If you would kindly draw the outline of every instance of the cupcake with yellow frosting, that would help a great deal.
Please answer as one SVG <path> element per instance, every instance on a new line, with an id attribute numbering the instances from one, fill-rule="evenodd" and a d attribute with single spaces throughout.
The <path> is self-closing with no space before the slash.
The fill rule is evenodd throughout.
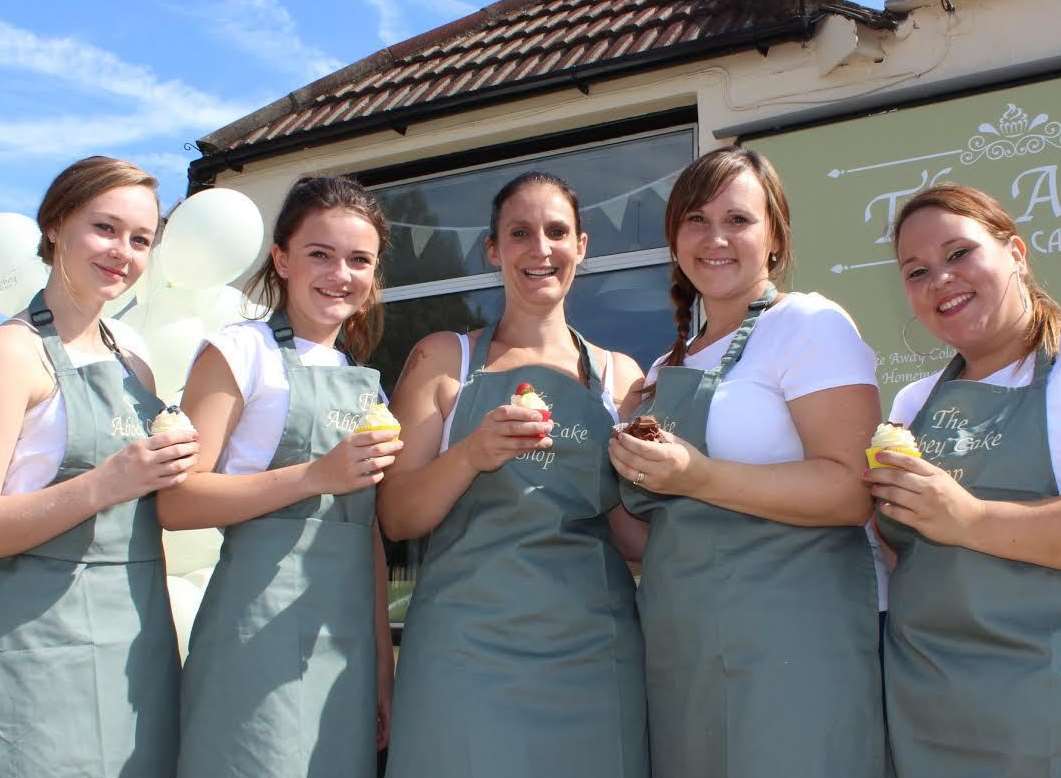
<path id="1" fill-rule="evenodd" d="M 871 446 L 866 451 L 867 460 L 870 468 L 888 467 L 889 466 L 877 460 L 877 454 L 885 450 L 913 457 L 921 458 L 922 454 L 912 433 L 901 424 L 887 422 L 879 424 L 871 440 Z"/>
<path id="2" fill-rule="evenodd" d="M 389 430 L 400 432 L 401 426 L 399 422 L 383 403 L 374 403 L 362 418 L 355 431 L 359 433 L 364 432 L 382 430 Z"/>

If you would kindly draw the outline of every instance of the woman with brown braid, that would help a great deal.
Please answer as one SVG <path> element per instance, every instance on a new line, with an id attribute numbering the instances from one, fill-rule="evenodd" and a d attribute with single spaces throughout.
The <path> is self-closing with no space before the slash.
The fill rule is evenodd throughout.
<path id="1" fill-rule="evenodd" d="M 791 267 L 789 211 L 781 185 L 770 163 L 753 151 L 732 147 L 713 151 L 688 167 L 676 182 L 666 210 L 666 231 L 674 262 L 672 291 L 679 334 L 672 348 L 649 372 L 642 412 L 654 415 L 663 428 L 664 442 L 643 441 L 622 433 L 610 443 L 611 460 L 623 478 L 623 503 L 650 523 L 638 598 L 645 640 L 652 765 L 654 778 L 748 778 L 850 776 L 877 778 L 885 773 L 874 564 L 863 525 L 872 508 L 868 492 L 861 482 L 866 444 L 879 418 L 874 356 L 844 310 L 818 294 L 780 293 L 774 287 Z M 689 341 L 693 307 L 700 300 L 706 313 L 706 325 Z"/>

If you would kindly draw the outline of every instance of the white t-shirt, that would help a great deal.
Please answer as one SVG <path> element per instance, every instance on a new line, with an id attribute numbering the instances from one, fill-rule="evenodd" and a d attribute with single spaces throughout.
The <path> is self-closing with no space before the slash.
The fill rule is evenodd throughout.
<path id="1" fill-rule="evenodd" d="M 214 346 L 226 360 L 244 401 L 244 409 L 221 454 L 216 471 L 227 474 L 249 474 L 267 470 L 281 439 L 288 411 L 290 390 L 280 349 L 267 323 L 263 321 L 247 321 L 225 327 L 220 333 L 209 337 L 200 346 L 196 356 L 209 344 Z M 347 357 L 340 351 L 295 336 L 294 344 L 303 364 L 309 366 L 342 366 L 348 364 Z"/>
<path id="2" fill-rule="evenodd" d="M 1061 372 L 1061 358 L 1054 363 L 1047 380 L 1046 395 L 1046 412 L 1047 434 L 1053 471 L 1057 480 L 1061 484 L 1061 411 L 1061 380 L 1057 380 Z M 899 391 L 894 399 L 889 419 L 894 422 L 909 426 L 925 403 L 942 371 L 933 374 L 908 385 Z M 1005 387 L 1018 387 L 1030 384 L 1034 371 L 1034 356 L 1025 360 L 1012 363 L 983 379 L 982 383 Z"/>
<path id="3" fill-rule="evenodd" d="M 713 398 L 705 432 L 708 451 L 717 458 L 751 464 L 771 464 L 803 460 L 804 450 L 787 405 L 789 401 L 821 390 L 850 385 L 876 385 L 874 352 L 862 339 L 854 322 L 842 307 L 819 294 L 791 292 L 761 314 L 741 358 L 722 381 Z M 732 333 L 685 359 L 685 366 L 707 371 L 719 365 L 732 340 Z M 867 524 L 867 531 L 876 569 L 879 610 L 887 610 L 887 572 L 876 537 Z M 648 372 L 647 383 L 655 382 L 659 366 L 667 357 L 664 353 Z"/>
<path id="4" fill-rule="evenodd" d="M 60 391 L 56 390 L 45 400 L 32 408 L 25 414 L 22 426 L 2 488 L 1 494 L 29 493 L 43 488 L 54 480 L 65 454 L 67 435 L 67 418 L 65 404 Z M 104 323 L 110 330 L 121 349 L 135 355 L 146 363 L 148 351 L 143 339 L 127 325 L 117 320 L 105 318 Z M 67 346 L 67 355 L 75 368 L 105 360 L 114 360 L 113 356 L 100 358 L 98 354 L 80 352 Z M 35 327 L 21 319 L 14 319 L 35 331 Z"/>

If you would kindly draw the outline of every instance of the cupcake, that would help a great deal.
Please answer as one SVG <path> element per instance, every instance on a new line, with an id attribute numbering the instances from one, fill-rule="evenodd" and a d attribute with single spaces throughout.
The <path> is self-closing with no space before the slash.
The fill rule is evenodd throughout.
<path id="1" fill-rule="evenodd" d="M 374 403 L 360 421 L 355 431 L 359 433 L 364 432 L 380 430 L 389 430 L 400 432 L 401 426 L 398 420 L 392 415 L 387 406 L 382 403 Z"/>
<path id="2" fill-rule="evenodd" d="M 179 407 L 174 404 L 163 409 L 153 420 L 150 427 L 150 435 L 179 431 L 195 431 L 194 426 L 187 415 L 183 413 Z"/>
<path id="3" fill-rule="evenodd" d="M 521 407 L 539 411 L 542 415 L 542 421 L 549 421 L 551 417 L 551 411 L 549 406 L 545 403 L 543 398 L 538 394 L 530 383 L 521 383 L 517 386 L 515 394 L 511 396 L 510 404 Z"/>
<path id="4" fill-rule="evenodd" d="M 629 422 L 616 428 L 616 434 L 624 432 L 638 439 L 647 441 L 658 442 L 664 441 L 661 428 L 657 420 L 652 415 L 636 416 Z"/>
<path id="5" fill-rule="evenodd" d="M 889 466 L 877 461 L 877 455 L 882 449 L 918 458 L 922 456 L 913 434 L 901 424 L 886 422 L 879 424 L 871 440 L 871 447 L 865 450 L 870 469 Z"/>

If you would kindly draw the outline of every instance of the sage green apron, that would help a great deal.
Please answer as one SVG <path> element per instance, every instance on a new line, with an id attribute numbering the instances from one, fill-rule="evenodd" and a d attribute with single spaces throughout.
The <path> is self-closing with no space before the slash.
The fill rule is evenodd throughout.
<path id="1" fill-rule="evenodd" d="M 795 527 L 688 498 L 662 496 L 624 482 L 620 487 L 625 506 L 650 522 L 638 598 L 645 641 L 653 778 L 848 778 L 883 775 L 884 750 L 875 573 L 864 527 Z M 742 354 L 760 314 L 777 295 L 772 286 L 749 309 L 717 368 L 705 371 L 682 367 L 660 368 L 653 397 L 640 412 L 653 414 L 665 428 L 706 453 L 705 429 L 714 393 Z"/>
<path id="2" fill-rule="evenodd" d="M 899 562 L 891 577 L 888 618 L 885 636 L 885 679 L 891 742 L 897 774 L 904 778 L 1056 778 L 1061 775 L 1061 571 L 932 542 L 908 527 L 881 515 L 879 521 L 884 538 L 897 550 Z M 948 471 L 976 497 L 989 500 L 1032 501 L 1059 495 L 1047 436 L 1046 387 L 1052 361 L 1039 352 L 1031 385 L 1014 389 L 958 379 L 965 363 L 957 356 L 944 371 L 911 427 L 927 460 Z"/>
<path id="3" fill-rule="evenodd" d="M 610 542 L 606 512 L 618 503 L 616 479 L 606 453 L 614 419 L 601 402 L 601 375 L 584 341 L 576 334 L 589 387 L 547 366 L 527 366 L 499 373 L 484 370 L 494 326 L 480 334 L 470 364 L 471 372 L 453 412 L 450 446 L 472 434 L 488 411 L 508 403 L 519 382 L 531 382 L 553 408 L 552 448 L 522 455 L 492 472 L 480 473 L 431 535 L 406 620 L 398 668 L 387 776 L 393 778 L 648 778 L 642 642 L 638 626 L 631 573 Z"/>
<path id="4" fill-rule="evenodd" d="M 166 584 L 161 539 L 153 494 L 109 507 L 56 537 L 22 554 L 0 559 L 0 778 L 151 778 L 173 776 L 176 762 L 179 661 Z M 101 324 L 101 332 L 117 358 L 73 368 L 41 293 L 36 294 L 28 309 L 53 367 L 67 415 L 66 450 L 53 484 L 85 473 L 137 439 L 146 437 L 149 424 L 163 404 L 145 389 L 117 351 L 111 334 Z"/>
<path id="5" fill-rule="evenodd" d="M 374 778 L 376 767 L 376 662 L 374 612 L 374 487 L 346 494 L 315 496 L 226 529 L 220 557 L 195 620 L 183 675 L 179 775 L 185 778 L 308 778 Z M 304 366 L 295 349 L 293 331 L 281 311 L 269 323 L 281 352 L 290 389 L 288 414 L 269 470 L 316 460 L 351 433 L 378 394 L 379 371 L 357 366 Z"/>

